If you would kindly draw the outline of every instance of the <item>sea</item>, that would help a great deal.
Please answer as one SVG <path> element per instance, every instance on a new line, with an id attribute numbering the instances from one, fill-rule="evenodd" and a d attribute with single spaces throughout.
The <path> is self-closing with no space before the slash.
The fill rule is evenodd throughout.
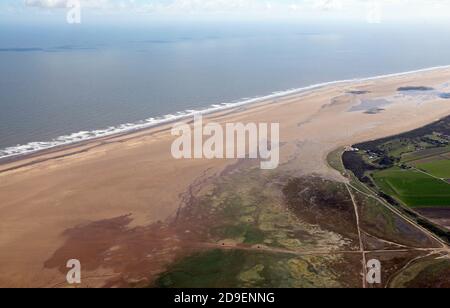
<path id="1" fill-rule="evenodd" d="M 92 138 L 149 127 L 182 118 L 197 112 L 209 112 L 286 94 L 341 80 L 359 79 L 450 65 L 450 27 L 438 24 L 386 23 L 381 24 L 301 21 L 178 21 L 157 20 L 134 24 L 102 24 L 58 25 L 43 23 L 0 23 L 0 159 L 12 157 Z"/>

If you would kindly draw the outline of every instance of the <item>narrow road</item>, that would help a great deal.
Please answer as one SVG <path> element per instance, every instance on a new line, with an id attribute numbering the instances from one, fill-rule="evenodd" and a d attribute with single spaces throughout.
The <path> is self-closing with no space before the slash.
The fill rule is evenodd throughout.
<path id="1" fill-rule="evenodd" d="M 360 251 L 362 254 L 362 264 L 363 268 L 362 273 L 362 282 L 363 288 L 367 288 L 366 280 L 367 276 L 367 268 L 366 253 L 364 249 L 364 245 L 362 237 L 362 234 L 360 226 L 360 221 L 358 207 L 353 194 L 348 184 L 345 184 L 346 187 L 351 198 L 354 208 L 356 219 L 357 228 L 359 239 L 360 247 Z"/>
<path id="2" fill-rule="evenodd" d="M 431 232 L 419 225 L 409 217 L 405 214 L 391 205 L 389 204 L 384 200 L 374 194 L 375 195 L 368 194 L 360 190 L 351 184 L 349 183 L 348 185 L 360 193 L 368 197 L 376 200 L 382 204 L 385 207 L 396 214 L 415 227 L 426 234 L 433 239 L 439 243 L 442 247 L 443 248 L 448 248 L 448 247 L 447 243 Z M 363 184 L 369 191 L 373 191 L 372 190 Z"/>
<path id="3" fill-rule="evenodd" d="M 264 246 L 248 246 L 240 244 L 225 244 L 205 242 L 200 242 L 193 245 L 200 248 L 220 249 L 227 250 L 237 250 L 259 252 L 278 253 L 299 256 L 341 255 L 342 254 L 359 254 L 363 253 L 359 250 L 292 250 L 272 247 Z M 365 250 L 364 253 L 400 253 L 413 251 L 424 252 L 428 252 L 434 254 L 442 253 L 446 253 L 448 251 L 446 249 L 436 248 L 407 248 L 403 249 L 395 249 Z"/>

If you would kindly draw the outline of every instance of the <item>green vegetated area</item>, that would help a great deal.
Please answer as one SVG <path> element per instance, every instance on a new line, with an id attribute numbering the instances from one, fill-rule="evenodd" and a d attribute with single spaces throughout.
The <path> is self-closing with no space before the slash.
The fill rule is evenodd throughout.
<path id="1" fill-rule="evenodd" d="M 350 180 L 351 190 L 358 208 L 361 228 L 364 234 L 363 239 L 364 244 L 367 249 L 397 249 L 399 246 L 386 244 L 390 242 L 411 247 L 439 247 L 439 244 L 433 240 L 413 225 L 391 210 L 382 204 L 382 199 L 378 197 L 374 191 L 370 189 L 365 185 L 352 173 L 346 170 L 342 160 L 342 157 L 345 151 L 343 147 L 330 153 L 327 158 L 328 164 L 333 168 L 339 171 Z"/>
<path id="2" fill-rule="evenodd" d="M 160 276 L 156 283 L 158 287 L 168 288 L 173 287 L 181 288 L 188 287 L 193 288 L 206 287 L 218 287 L 222 288 L 239 287 L 296 287 L 300 288 L 327 287 L 344 287 L 348 281 L 340 282 L 341 276 L 336 273 L 336 263 L 339 259 L 341 271 L 347 266 L 352 267 L 351 260 L 346 260 L 338 256 L 333 257 L 323 256 L 310 256 L 298 257 L 287 254 L 266 253 L 237 250 L 222 250 L 216 249 L 193 255 L 175 264 L 164 274 Z"/>
<path id="3" fill-rule="evenodd" d="M 404 210 L 404 205 L 411 208 L 435 208 L 450 207 L 450 116 L 424 127 L 403 134 L 354 145 L 352 149 L 343 154 L 343 162 L 346 169 L 351 171 L 358 180 L 375 191 L 390 203 L 401 208 L 423 226 L 449 240 L 450 234 L 417 215 L 412 211 Z"/>
<path id="4" fill-rule="evenodd" d="M 388 169 L 373 173 L 373 178 L 378 187 L 387 194 L 395 196 L 411 207 L 440 206 L 450 205 L 450 183 L 439 180 L 414 169 L 402 169 L 398 167 L 393 167 Z"/>
<path id="5" fill-rule="evenodd" d="M 196 239 L 194 253 L 180 257 L 173 261 L 151 286 L 161 287 L 361 287 L 361 259 L 354 204 L 345 184 L 314 177 L 295 177 L 295 166 L 287 165 L 273 171 L 265 171 L 251 167 L 239 167 L 216 178 L 208 188 L 189 197 L 189 203 L 178 212 L 176 223 L 180 228 L 189 227 L 190 238 Z M 351 183 L 349 187 L 360 215 L 360 224 L 365 248 L 373 250 L 399 250 L 399 245 L 422 248 L 439 247 L 437 242 L 383 204 L 382 197 L 399 208 L 423 226 L 450 241 L 450 237 L 446 232 L 404 208 L 401 203 L 411 206 L 446 206 L 450 194 L 445 179 L 441 178 L 443 167 L 437 167 L 432 163 L 440 164 L 450 152 L 449 140 L 450 130 L 449 119 L 445 119 L 425 128 L 398 136 L 354 146 L 359 151 L 346 151 L 338 150 L 329 154 L 328 161 L 331 166 L 350 177 Z M 436 269 L 434 265 L 415 271 L 415 276 L 409 279 L 394 277 L 393 285 L 414 285 L 420 277 L 429 277 L 424 281 L 429 285 L 435 285 L 436 279 L 430 276 Z M 398 256 L 392 251 L 389 279 L 417 255 Z M 438 265 L 436 271 L 443 272 Z"/>
<path id="6" fill-rule="evenodd" d="M 425 171 L 430 174 L 436 177 L 438 177 L 442 179 L 450 179 L 450 160 L 446 158 L 445 159 L 439 158 L 435 159 L 435 160 L 428 162 L 417 163 L 416 166 L 418 168 Z"/>
<path id="7" fill-rule="evenodd" d="M 359 249 L 355 215 L 350 196 L 344 184 L 313 177 L 299 178 L 289 175 L 285 169 L 274 172 L 263 171 L 255 168 L 250 170 L 241 170 L 219 177 L 210 189 L 191 200 L 191 204 L 182 209 L 178 216 L 176 223 L 181 226 L 186 225 L 193 220 L 200 222 L 198 228 L 192 227 L 189 232 L 198 232 L 199 241 L 206 246 L 199 245 L 199 251 L 189 256 L 180 258 L 169 266 L 166 272 L 161 274 L 155 285 L 161 287 L 360 287 L 361 258 L 360 254 L 339 254 L 338 251 L 355 251 Z"/>
<path id="8" fill-rule="evenodd" d="M 402 271 L 396 276 L 392 280 L 389 286 L 395 288 L 427 288 L 431 285 L 435 288 L 450 288 L 450 281 L 448 277 L 450 276 L 450 259 L 438 259 L 431 257 L 414 262 L 406 269 Z"/>

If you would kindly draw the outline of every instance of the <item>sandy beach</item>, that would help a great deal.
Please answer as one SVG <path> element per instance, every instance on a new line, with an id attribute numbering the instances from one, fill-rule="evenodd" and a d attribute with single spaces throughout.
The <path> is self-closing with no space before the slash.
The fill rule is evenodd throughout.
<path id="1" fill-rule="evenodd" d="M 206 181 L 210 178 L 219 176 L 230 167 L 239 168 L 236 160 L 215 159 L 211 160 L 174 160 L 170 151 L 174 138 L 170 133 L 171 124 L 147 130 L 85 142 L 79 145 L 51 150 L 0 165 L 0 287 L 51 287 L 65 285 L 64 263 L 56 264 L 55 253 L 68 242 L 67 231 L 87 224 L 126 217 L 130 220 L 125 228 L 142 228 L 174 220 L 178 211 L 184 204 L 184 198 L 198 181 Z M 329 167 L 326 161 L 327 154 L 339 147 L 396 134 L 418 128 L 450 114 L 450 100 L 436 97 L 410 96 L 397 92 L 398 87 L 425 86 L 449 91 L 450 67 L 372 80 L 340 83 L 304 92 L 208 115 L 205 120 L 221 123 L 252 122 L 280 123 L 280 162 L 295 164 L 298 175 L 313 174 L 340 182 L 345 180 L 338 172 Z M 88 286 L 103 286 L 109 278 L 119 274 L 116 269 L 89 262 Z M 88 258 L 87 252 L 79 251 L 80 258 Z M 108 249 L 115 249 L 113 242 Z M 363 102 L 369 102 L 366 109 Z M 153 245 L 145 242 L 140 245 Z"/>

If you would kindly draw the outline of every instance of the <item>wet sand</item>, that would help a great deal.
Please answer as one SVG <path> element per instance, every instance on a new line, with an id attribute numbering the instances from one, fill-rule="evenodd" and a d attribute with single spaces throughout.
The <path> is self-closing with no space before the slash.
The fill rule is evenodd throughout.
<path id="1" fill-rule="evenodd" d="M 237 160 L 174 160 L 170 151 L 173 139 L 167 125 L 144 131 L 86 142 L 80 145 L 48 151 L 16 161 L 0 165 L 0 268 L 0 286 L 18 286 L 22 287 L 57 286 L 66 279 L 62 270 L 50 269 L 44 265 L 65 242 L 67 231 L 86 224 L 125 217 L 129 218 L 128 228 L 146 226 L 175 217 L 185 194 L 196 179 L 219 175 Z M 295 161 L 302 175 L 315 173 L 330 179 L 344 180 L 339 173 L 329 167 L 326 162 L 327 154 L 338 147 L 397 134 L 417 128 L 450 114 L 450 101 L 438 97 L 424 102 L 419 98 L 396 96 L 398 87 L 417 86 L 435 87 L 450 81 L 450 68 L 374 80 L 331 85 L 311 91 L 261 103 L 211 115 L 207 118 L 219 123 L 234 122 L 280 122 L 280 134 L 282 146 L 280 150 L 281 163 L 287 161 Z M 350 112 L 351 108 L 361 104 L 361 98 L 368 100 L 389 99 L 391 103 L 378 113 L 368 114 L 363 110 Z M 112 272 L 108 267 L 88 269 L 94 278 L 93 286 L 100 286 Z M 58 267 L 64 269 L 64 263 Z"/>

